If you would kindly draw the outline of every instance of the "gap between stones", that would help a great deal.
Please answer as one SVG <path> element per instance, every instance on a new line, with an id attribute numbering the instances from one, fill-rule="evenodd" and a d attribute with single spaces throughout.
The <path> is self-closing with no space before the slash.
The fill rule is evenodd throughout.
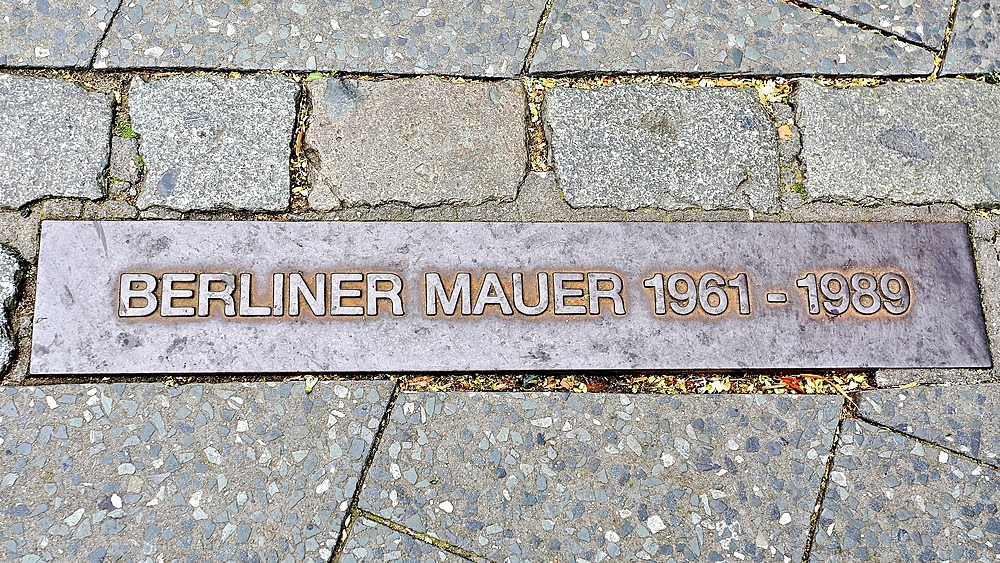
<path id="1" fill-rule="evenodd" d="M 389 423 L 398 397 L 401 391 L 400 381 L 396 381 L 382 417 L 379 425 L 374 434 L 368 455 L 357 478 L 355 489 L 348 509 L 345 513 L 340 528 L 340 532 L 328 562 L 333 563 L 339 562 L 348 537 L 359 512 L 358 505 L 367 476 L 369 470 L 374 461 L 377 452 L 384 432 Z"/>
<path id="2" fill-rule="evenodd" d="M 836 451 L 839 444 L 844 421 L 851 417 L 848 405 L 853 402 L 849 399 L 845 399 L 844 407 L 834 435 L 833 441 L 821 480 L 817 498 L 811 515 L 809 531 L 803 551 L 802 563 L 810 563 L 811 553 L 815 537 L 819 529 L 820 516 L 822 512 L 822 507 L 825 497 L 827 488 L 835 462 Z"/>

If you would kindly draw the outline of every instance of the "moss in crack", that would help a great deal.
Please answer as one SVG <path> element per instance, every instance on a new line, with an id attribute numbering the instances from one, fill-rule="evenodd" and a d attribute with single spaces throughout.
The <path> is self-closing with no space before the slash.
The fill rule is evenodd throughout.
<path id="1" fill-rule="evenodd" d="M 120 121 L 115 127 L 114 133 L 117 137 L 129 139 L 133 139 L 138 138 L 138 134 L 134 130 L 130 121 Z"/>
<path id="2" fill-rule="evenodd" d="M 791 191 L 797 194 L 802 198 L 803 202 L 808 202 L 809 198 L 806 188 L 802 182 L 797 182 L 790 187 Z"/>

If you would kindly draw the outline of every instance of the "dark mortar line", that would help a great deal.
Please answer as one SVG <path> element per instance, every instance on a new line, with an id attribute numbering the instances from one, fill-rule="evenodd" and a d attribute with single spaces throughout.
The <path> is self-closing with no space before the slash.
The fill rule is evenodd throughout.
<path id="1" fill-rule="evenodd" d="M 354 515 L 359 512 L 358 506 L 364 485 L 370 468 L 373 464 L 385 431 L 391 419 L 397 398 L 402 393 L 402 385 L 396 380 L 379 424 L 374 434 L 368 455 L 358 476 L 354 493 L 349 506 L 344 515 L 340 528 L 340 532 L 328 563 L 335 563 L 339 561 L 352 526 Z"/>
<path id="2" fill-rule="evenodd" d="M 847 404 L 849 400 L 845 399 L 845 406 L 842 410 L 841 417 L 836 428 L 832 445 L 821 480 L 818 495 L 811 514 L 809 534 L 803 550 L 802 563 L 810 563 L 815 538 L 819 531 L 820 520 L 828 486 L 835 463 L 836 453 L 840 442 L 843 425 L 848 418 Z"/>
<path id="3" fill-rule="evenodd" d="M 523 76 L 528 74 L 536 54 L 539 44 L 552 9 L 554 4 L 554 0 L 546 0 L 546 3 L 542 11 L 534 34 L 523 64 L 520 73 Z"/>
<path id="4" fill-rule="evenodd" d="M 105 41 L 108 36 L 113 25 L 118 16 L 123 5 L 125 4 L 127 0 L 120 0 L 113 12 L 111 17 L 108 21 L 106 26 L 99 41 L 96 45 L 93 53 L 87 67 L 88 70 L 94 70 L 95 63 L 101 49 Z"/>
<path id="5" fill-rule="evenodd" d="M 400 533 L 408 535 L 414 538 L 469 561 L 475 562 L 489 560 L 483 556 L 447 542 L 429 534 L 416 531 L 390 520 L 373 513 L 359 509 L 358 515 L 374 522 L 380 524 Z"/>
<path id="6" fill-rule="evenodd" d="M 968 454 L 938 443 L 933 442 L 929 440 L 873 420 L 861 414 L 857 414 L 854 418 L 865 423 L 886 431 L 907 437 L 923 445 L 946 453 L 965 460 L 976 465 L 983 466 L 995 470 L 1000 471 L 1000 463 L 983 460 L 975 458 Z"/>
<path id="7" fill-rule="evenodd" d="M 954 28 L 957 16 L 960 0 L 952 0 L 952 4 L 941 45 L 936 55 L 934 68 L 929 78 L 937 79 L 944 65 L 949 47 L 954 33 Z"/>
<path id="8" fill-rule="evenodd" d="M 934 48 L 906 37 L 861 21 L 850 18 L 843 15 L 809 3 L 803 0 L 781 0 L 787 4 L 811 11 L 816 12 L 841 22 L 884 37 L 893 39 L 922 49 L 932 53 L 936 53 Z"/>

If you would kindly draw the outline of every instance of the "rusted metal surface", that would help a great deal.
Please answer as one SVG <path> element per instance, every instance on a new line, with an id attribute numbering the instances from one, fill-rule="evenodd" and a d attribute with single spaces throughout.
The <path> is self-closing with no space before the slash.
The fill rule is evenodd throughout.
<path id="1" fill-rule="evenodd" d="M 963 224 L 565 223 L 561 224 L 177 222 L 44 222 L 42 232 L 31 368 L 33 374 L 607 370 L 851 369 L 901 367 L 989 367 L 990 357 L 969 239 Z"/>

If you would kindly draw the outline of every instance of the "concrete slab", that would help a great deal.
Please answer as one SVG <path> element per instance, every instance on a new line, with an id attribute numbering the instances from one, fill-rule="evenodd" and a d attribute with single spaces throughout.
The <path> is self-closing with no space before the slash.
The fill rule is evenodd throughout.
<path id="1" fill-rule="evenodd" d="M 982 0 L 964 0 L 958 3 L 953 33 L 942 69 L 944 74 L 966 74 L 995 72 L 1000 70 L 1000 15 L 994 3 Z"/>
<path id="2" fill-rule="evenodd" d="M 735 558 L 800 559 L 842 405 L 840 397 L 723 396 L 655 396 L 494 393 L 423 393 L 400 396 L 363 487 L 359 507 L 419 532 L 425 532 L 494 561 L 527 562 L 531 561 L 690 560 L 719 561 Z"/>
<path id="3" fill-rule="evenodd" d="M 44 0 L 35 2 L 5 2 L 0 5 L 0 67 L 47 67 L 83 69 L 89 66 L 106 28 L 121 0 Z"/>
<path id="4" fill-rule="evenodd" d="M 867 419 L 965 454 L 980 461 L 1000 468 L 1000 384 L 984 384 L 941 387 L 919 387 L 908 389 L 888 389 L 861 393 L 860 412 Z"/>
<path id="5" fill-rule="evenodd" d="M 545 4 L 544 0 L 491 1 L 473 4 L 448 0 L 266 3 L 250 5 L 228 0 L 199 1 L 180 11 L 171 0 L 155 0 L 128 5 L 115 22 L 97 60 L 97 66 L 283 70 L 336 70 L 376 73 L 512 76 L 520 72 Z"/>
<path id="6" fill-rule="evenodd" d="M 990 358 L 966 227 L 960 223 L 863 224 L 723 223 L 392 223 L 45 221 L 42 227 L 30 368 L 34 374 L 133 373 L 387 372 L 614 369 L 764 369 L 989 366 Z"/>
<path id="7" fill-rule="evenodd" d="M 819 563 L 874 561 L 886 562 L 921 561 L 994 561 L 1000 550 L 1000 517 L 997 501 L 1000 496 L 1000 475 L 994 470 L 922 444 L 910 438 L 875 427 L 860 421 L 848 420 L 844 424 L 810 559 Z"/>
<path id="8" fill-rule="evenodd" d="M 307 394 L 304 382 L 167 386 L 159 384 L 68 385 L 0 388 L 0 435 L 4 462 L 0 471 L 0 508 L 4 524 L 0 533 L 0 556 L 22 561 L 155 560 L 161 556 L 205 558 L 210 554 L 221 560 L 328 561 L 363 465 L 392 390 L 390 382 L 320 382 Z"/>
<path id="9" fill-rule="evenodd" d="M 610 0 L 555 0 L 531 68 L 533 72 L 554 73 L 592 71 L 632 72 L 673 72 L 768 75 L 792 74 L 851 75 L 927 75 L 934 69 L 934 53 L 845 23 L 838 19 L 778 0 L 754 0 L 741 4 L 708 1 L 675 3 L 660 1 L 645 1 L 626 7 Z"/>

